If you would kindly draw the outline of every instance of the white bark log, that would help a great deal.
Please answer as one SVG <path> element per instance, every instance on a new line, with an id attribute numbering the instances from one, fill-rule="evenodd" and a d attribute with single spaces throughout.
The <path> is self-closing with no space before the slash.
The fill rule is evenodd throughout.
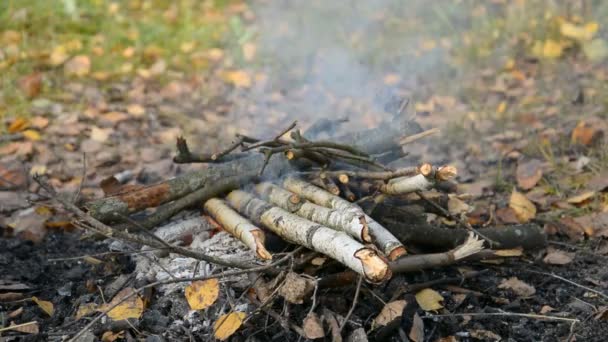
<path id="1" fill-rule="evenodd" d="M 207 201 L 204 206 L 205 210 L 217 221 L 221 224 L 224 229 L 241 241 L 249 248 L 254 251 L 257 257 L 266 260 L 272 259 L 272 255 L 268 252 L 264 246 L 265 236 L 263 231 L 254 225 L 231 208 L 222 200 L 216 198 L 212 198 Z"/>
<path id="2" fill-rule="evenodd" d="M 291 192 L 276 185 L 267 182 L 256 185 L 256 191 L 271 203 L 276 205 L 290 212 L 322 225 L 342 231 L 356 238 L 357 240 L 368 243 L 372 241 L 364 215 L 350 211 L 344 211 L 327 208 L 307 201 L 299 200 L 295 203 L 294 196 L 299 199 L 299 196 Z"/>
<path id="3" fill-rule="evenodd" d="M 354 213 L 359 216 L 363 216 L 367 225 L 374 244 L 391 260 L 395 260 L 400 256 L 406 254 L 406 249 L 398 239 L 384 227 L 363 212 L 361 208 L 356 205 L 302 180 L 291 178 L 286 178 L 283 183 L 284 187 L 290 191 L 295 193 L 310 201 L 322 206 L 342 211 Z"/>
<path id="4" fill-rule="evenodd" d="M 385 184 L 381 187 L 381 191 L 387 194 L 392 195 L 400 195 L 409 193 L 417 191 L 423 191 L 431 188 L 435 183 L 433 179 L 425 177 L 423 174 L 419 174 L 411 177 L 402 177 L 396 178 L 392 180 L 387 184 Z"/>
<path id="5" fill-rule="evenodd" d="M 378 283 L 388 279 L 391 275 L 388 265 L 375 251 L 364 246 L 344 233 L 318 224 L 297 216 L 257 198 L 250 194 L 236 189 L 227 196 L 227 201 L 241 213 L 263 224 L 269 229 L 290 242 L 301 245 L 326 255 L 340 262 L 356 272 L 362 275 L 370 282 Z"/>

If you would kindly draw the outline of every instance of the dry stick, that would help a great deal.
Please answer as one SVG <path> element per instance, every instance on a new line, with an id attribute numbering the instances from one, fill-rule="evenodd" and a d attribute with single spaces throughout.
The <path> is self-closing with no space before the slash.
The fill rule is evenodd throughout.
<path id="1" fill-rule="evenodd" d="M 237 137 L 237 140 L 227 148 L 224 150 L 217 153 L 215 153 L 211 155 L 211 160 L 216 161 L 220 159 L 234 150 L 238 147 L 242 145 L 244 141 L 244 137 Z"/>
<path id="2" fill-rule="evenodd" d="M 395 273 L 400 273 L 418 271 L 427 268 L 431 268 L 449 265 L 460 260 L 480 252 L 483 248 L 483 240 L 478 240 L 476 236 L 472 233 L 470 233 L 466 241 L 461 245 L 447 252 L 429 254 L 411 255 L 403 257 L 390 263 L 391 270 Z"/>
<path id="3" fill-rule="evenodd" d="M 135 290 L 104 310 L 96 317 L 84 327 L 74 336 L 67 342 L 75 342 L 79 340 L 77 339 L 109 312 L 130 298 L 140 293 L 145 289 L 157 286 L 182 282 L 193 281 L 206 280 L 214 278 L 221 278 L 249 273 L 252 272 L 261 272 L 277 266 L 290 259 L 291 257 L 291 253 L 278 260 L 270 264 L 256 267 L 245 270 L 227 271 L 217 274 L 206 276 L 180 278 L 168 280 L 158 281 L 148 284 L 136 289 Z"/>
<path id="4" fill-rule="evenodd" d="M 440 133 L 440 130 L 437 128 L 433 128 L 413 135 L 407 136 L 401 139 L 399 142 L 400 145 L 405 145 L 434 134 Z"/>
<path id="5" fill-rule="evenodd" d="M 360 276 L 359 275 L 355 293 L 352 304 L 347 314 L 344 319 L 343 324 L 340 326 L 339 331 L 342 332 L 354 310 L 357 304 L 361 287 L 362 283 L 362 276 Z"/>
<path id="6" fill-rule="evenodd" d="M 35 321 L 31 321 L 29 322 L 16 325 L 12 325 L 2 328 L 0 328 L 0 332 L 8 331 L 13 330 L 19 328 L 25 327 L 31 325 L 37 324 L 39 322 Z"/>
<path id="7" fill-rule="evenodd" d="M 348 183 L 350 177 L 355 178 L 359 178 L 379 180 L 387 180 L 399 177 L 416 175 L 419 171 L 419 167 L 407 167 L 403 168 L 400 168 L 393 171 L 360 171 L 348 170 L 328 171 L 324 172 L 329 176 L 338 177 L 341 183 Z"/>
<path id="8" fill-rule="evenodd" d="M 604 298 L 608 299 L 608 295 L 602 292 L 593 289 L 570 280 L 552 273 L 543 272 L 531 270 L 524 270 L 531 273 L 532 273 L 544 275 L 552 277 L 570 284 L 594 293 Z"/>
<path id="9" fill-rule="evenodd" d="M 265 239 L 265 235 L 263 231 L 254 225 L 231 208 L 222 200 L 215 198 L 207 200 L 204 206 L 205 210 L 217 221 L 221 224 L 224 229 L 239 240 L 255 253 L 257 257 L 264 260 L 268 260 L 272 259 L 272 255 L 267 251 L 264 245 Z"/>
<path id="10" fill-rule="evenodd" d="M 349 211 L 343 211 L 331 209 L 302 200 L 298 195 L 268 182 L 258 184 L 255 188 L 256 192 L 266 199 L 271 203 L 276 205 L 290 212 L 309 220 L 346 233 L 360 241 L 365 242 L 373 242 L 363 215 Z"/>
<path id="11" fill-rule="evenodd" d="M 535 319 L 546 320 L 552 320 L 572 322 L 578 323 L 581 320 L 570 318 L 552 316 L 533 314 L 518 313 L 508 312 L 497 312 L 495 313 L 465 313 L 443 314 L 438 314 L 427 316 L 421 317 L 424 319 L 431 319 L 445 317 L 464 317 L 468 316 L 473 317 L 489 317 L 496 316 L 519 317 L 523 317 Z"/>
<path id="12" fill-rule="evenodd" d="M 227 197 L 228 202 L 241 213 L 258 223 L 262 224 L 286 240 L 324 254 L 340 262 L 356 272 L 365 276 L 368 281 L 378 283 L 390 278 L 391 274 L 385 261 L 378 256 L 375 251 L 364 246 L 346 234 L 304 219 L 262 200 L 256 198 L 251 194 L 238 190 L 234 190 Z"/>
<path id="13" fill-rule="evenodd" d="M 297 121 L 294 121 L 287 127 L 278 133 L 273 139 L 264 141 L 259 141 L 243 148 L 243 151 L 248 151 L 257 148 L 277 143 L 282 136 L 291 130 L 297 125 Z"/>
<path id="14" fill-rule="evenodd" d="M 356 213 L 364 217 L 372 236 L 372 239 L 376 245 L 391 261 L 406 253 L 405 248 L 399 240 L 395 237 L 389 231 L 363 212 L 360 207 L 311 184 L 294 178 L 288 178 L 283 181 L 283 186 L 287 189 L 319 205 L 338 210 Z"/>
<path id="15" fill-rule="evenodd" d="M 36 177 L 34 178 L 40 185 L 44 189 L 51 195 L 53 200 L 61 204 L 67 210 L 71 212 L 81 219 L 88 223 L 96 232 L 112 238 L 118 238 L 124 240 L 146 245 L 153 247 L 160 247 L 159 244 L 164 247 L 167 247 L 159 243 L 158 241 L 146 239 L 141 236 L 131 234 L 125 231 L 119 231 L 105 224 L 86 213 L 69 201 L 59 196 L 51 186 L 45 183 L 40 178 Z M 208 262 L 230 267 L 241 268 L 251 268 L 255 265 L 245 265 L 241 263 L 227 260 L 184 248 L 179 246 L 169 245 L 172 252 Z"/>
<path id="16" fill-rule="evenodd" d="M 501 244 L 493 240 L 481 233 L 476 229 L 467 221 L 465 217 L 458 218 L 453 215 L 446 209 L 442 207 L 433 201 L 429 199 L 420 191 L 416 191 L 416 194 L 422 199 L 438 210 L 446 217 L 460 224 L 470 231 L 471 231 L 478 235 L 488 243 L 490 248 L 496 247 L 500 247 Z"/>

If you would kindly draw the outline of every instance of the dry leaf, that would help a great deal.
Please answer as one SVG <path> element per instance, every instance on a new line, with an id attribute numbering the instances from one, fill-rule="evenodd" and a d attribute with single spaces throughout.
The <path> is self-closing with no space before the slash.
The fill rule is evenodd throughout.
<path id="1" fill-rule="evenodd" d="M 31 129 L 29 129 L 22 132 L 22 133 L 25 138 L 31 141 L 39 141 L 41 138 L 41 136 L 39 132 L 35 130 Z"/>
<path id="2" fill-rule="evenodd" d="M 28 334 L 38 334 L 39 332 L 39 327 L 38 322 L 34 321 L 29 322 L 21 324 L 14 324 L 14 322 L 13 322 L 8 326 L 6 330 L 11 330 L 20 332 Z"/>
<path id="3" fill-rule="evenodd" d="M 32 301 L 33 301 L 51 318 L 54 312 L 54 307 L 52 303 L 48 301 L 41 300 L 34 296 L 33 298 L 32 296 Z"/>
<path id="4" fill-rule="evenodd" d="M 415 296 L 418 303 L 421 308 L 426 311 L 432 311 L 437 310 L 443 308 L 443 305 L 440 303 L 443 301 L 443 297 L 436 291 L 430 288 L 426 288 L 415 294 Z"/>
<path id="5" fill-rule="evenodd" d="M 542 314 L 547 314 L 547 313 L 555 310 L 554 308 L 548 305 L 543 305 L 539 313 Z"/>
<path id="6" fill-rule="evenodd" d="M 90 72 L 91 67 L 91 63 L 89 57 L 85 55 L 78 55 L 69 60 L 64 66 L 64 71 L 67 75 L 80 77 L 85 76 Z"/>
<path id="7" fill-rule="evenodd" d="M 120 331 L 115 333 L 111 331 L 107 331 L 103 333 L 101 338 L 102 342 L 111 342 L 115 341 L 124 337 L 124 331 Z"/>
<path id="8" fill-rule="evenodd" d="M 514 189 L 510 198 L 509 207 L 514 210 L 517 217 L 520 223 L 525 223 L 533 219 L 536 215 L 536 208 L 534 204 L 529 200 L 528 200 L 526 196 L 519 192 Z"/>
<path id="9" fill-rule="evenodd" d="M 102 142 L 106 142 L 109 137 L 113 130 L 114 129 L 107 128 L 109 129 L 104 129 L 94 126 L 91 129 L 91 131 L 90 138 L 95 141 Z"/>
<path id="10" fill-rule="evenodd" d="M 302 304 L 304 299 L 307 298 L 314 289 L 314 284 L 312 280 L 293 272 L 287 274 L 284 282 L 279 291 L 279 294 L 287 300 L 288 302 L 296 304 Z"/>
<path id="11" fill-rule="evenodd" d="M 502 340 L 501 336 L 493 332 L 486 330 L 479 329 L 475 330 L 469 330 L 470 336 L 476 339 L 484 341 L 500 341 Z"/>
<path id="12" fill-rule="evenodd" d="M 539 182 L 543 175 L 542 169 L 541 167 L 542 165 L 540 161 L 535 159 L 531 160 L 523 163 L 521 163 L 517 166 L 516 175 L 518 186 L 523 190 L 528 190 L 533 188 Z"/>
<path id="13" fill-rule="evenodd" d="M 114 112 L 110 112 L 103 115 L 102 116 L 103 119 L 115 124 L 126 120 L 129 118 L 127 114 L 126 113 L 113 111 Z"/>
<path id="14" fill-rule="evenodd" d="M 30 122 L 31 126 L 40 130 L 41 130 L 47 127 L 49 123 L 49 119 L 45 117 L 41 116 L 37 116 L 32 118 L 31 117 Z"/>
<path id="15" fill-rule="evenodd" d="M 28 98 L 32 98 L 37 96 L 40 92 L 42 87 L 42 74 L 39 72 L 35 72 L 19 79 L 18 83 L 21 90 Z"/>
<path id="16" fill-rule="evenodd" d="M 580 121 L 574 129 L 571 134 L 571 142 L 574 144 L 581 144 L 587 146 L 594 144 L 603 135 L 603 131 L 601 130 L 601 126 L 594 124 L 593 120 L 590 122 Z"/>
<path id="17" fill-rule="evenodd" d="M 571 204 L 582 204 L 583 202 L 587 202 L 587 201 L 595 196 L 595 192 L 593 191 L 588 191 L 573 197 L 567 199 L 567 202 Z"/>
<path id="18" fill-rule="evenodd" d="M 512 257 L 521 256 L 523 253 L 523 248 L 516 248 L 512 249 L 505 249 L 497 250 L 493 253 L 497 256 L 506 257 Z"/>
<path id="19" fill-rule="evenodd" d="M 453 215 L 459 216 L 460 214 L 467 213 L 471 210 L 471 208 L 467 203 L 455 196 L 450 195 L 448 201 L 447 205 L 449 213 Z"/>
<path id="20" fill-rule="evenodd" d="M 127 113 L 135 117 L 140 117 L 144 115 L 145 113 L 145 109 L 142 105 L 138 104 L 131 104 L 127 106 Z"/>
<path id="21" fill-rule="evenodd" d="M 251 87 L 252 83 L 251 77 L 246 71 L 240 70 L 234 71 L 228 71 L 223 74 L 223 77 L 226 82 L 230 83 L 239 88 L 247 88 Z"/>
<path id="22" fill-rule="evenodd" d="M 219 295 L 219 282 L 217 278 L 207 279 L 209 280 L 199 281 L 195 281 L 193 282 L 185 288 L 185 295 L 189 305 L 191 309 L 196 310 L 202 310 L 207 308 L 211 306 L 217 299 Z"/>
<path id="23" fill-rule="evenodd" d="M 313 312 L 307 315 L 304 320 L 302 327 L 305 333 L 307 339 L 313 339 L 324 338 L 325 334 L 322 323 L 318 316 Z"/>
<path id="24" fill-rule="evenodd" d="M 233 333 L 237 331 L 241 325 L 246 315 L 244 312 L 233 312 L 231 313 L 222 315 L 217 320 L 214 325 L 214 336 L 215 338 L 223 341 L 230 337 Z"/>
<path id="25" fill-rule="evenodd" d="M 53 66 L 57 66 L 65 62 L 69 57 L 69 56 L 66 50 L 66 46 L 60 45 L 54 48 L 49 57 L 49 63 Z"/>
<path id="26" fill-rule="evenodd" d="M 103 311 L 119 302 L 122 302 L 107 313 L 107 315 L 114 320 L 123 320 L 131 318 L 140 318 L 144 309 L 144 304 L 142 299 L 136 294 L 134 289 L 129 287 L 122 290 L 119 293 L 115 295 L 111 302 L 103 305 L 98 308 L 98 311 Z M 127 300 L 122 301 L 126 296 L 130 296 Z"/>
<path id="27" fill-rule="evenodd" d="M 407 304 L 406 300 L 397 300 L 385 304 L 379 315 L 374 319 L 373 324 L 374 327 L 380 326 L 384 326 L 398 318 L 402 316 L 403 310 Z"/>
<path id="28" fill-rule="evenodd" d="M 520 280 L 516 277 L 512 277 L 508 279 L 503 279 L 501 283 L 498 286 L 498 288 L 503 289 L 509 289 L 513 291 L 517 295 L 521 297 L 529 297 L 535 294 L 536 291 L 534 287 Z"/>
<path id="29" fill-rule="evenodd" d="M 408 335 L 411 341 L 416 342 L 424 342 L 424 336 L 425 338 L 424 329 L 424 323 L 420 317 L 417 312 L 414 314 L 412 327 Z"/>
<path id="30" fill-rule="evenodd" d="M 542 56 L 546 58 L 557 58 L 562 56 L 564 47 L 562 43 L 554 40 L 549 39 L 544 42 L 542 46 Z"/>
<path id="31" fill-rule="evenodd" d="M 576 218 L 572 219 L 581 226 L 582 231 L 589 236 L 600 237 L 608 237 L 608 212 L 604 211 L 605 212 L 594 213 Z"/>
<path id="32" fill-rule="evenodd" d="M 8 128 L 8 132 L 11 133 L 16 133 L 24 130 L 28 128 L 30 124 L 28 120 L 23 118 L 17 118 L 12 122 Z"/>
<path id="33" fill-rule="evenodd" d="M 84 303 L 79 306 L 75 317 L 76 319 L 77 320 L 90 314 L 96 311 L 97 311 L 97 305 L 94 303 Z"/>
<path id="34" fill-rule="evenodd" d="M 23 307 L 19 307 L 19 308 L 15 310 L 8 313 L 7 316 L 7 317 L 12 319 L 17 317 L 21 315 L 22 314 L 24 310 Z"/>
<path id="35" fill-rule="evenodd" d="M 574 258 L 575 254 L 561 250 L 556 249 L 551 247 L 547 248 L 547 255 L 543 258 L 543 262 L 547 264 L 558 265 L 564 265 L 570 263 Z"/>
<path id="36" fill-rule="evenodd" d="M 564 36 L 576 40 L 582 41 L 591 40 L 597 31 L 599 27 L 598 23 L 592 22 L 585 25 L 576 25 L 567 21 L 563 21 L 560 26 L 560 33 Z"/>
<path id="37" fill-rule="evenodd" d="M 0 163 L 0 187 L 5 189 L 14 188 L 20 187 L 25 185 L 27 181 L 26 174 L 23 170 L 19 168 L 14 165 L 10 165 L 2 163 Z"/>

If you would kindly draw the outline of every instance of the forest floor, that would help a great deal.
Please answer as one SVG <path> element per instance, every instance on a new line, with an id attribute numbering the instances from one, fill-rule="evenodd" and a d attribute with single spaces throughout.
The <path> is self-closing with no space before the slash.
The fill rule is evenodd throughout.
<path id="1" fill-rule="evenodd" d="M 128 169 L 134 176 L 132 183 L 151 184 L 201 167 L 172 162 L 176 137 L 185 136 L 193 147 L 212 153 L 229 144 L 237 132 L 268 138 L 295 119 L 303 129 L 319 118 L 348 118 L 336 134 L 374 126 L 387 119 L 403 98 L 411 99 L 407 114 L 426 128 L 440 127 L 441 133 L 406 147 L 409 163 L 454 164 L 458 169 L 458 192 L 471 194 L 469 220 L 474 226 L 538 223 L 548 235 L 548 248 L 496 263 L 472 262 L 397 277 L 384 286 L 365 285 L 345 334 L 350 336 L 358 325 L 367 331 L 400 283 L 415 284 L 458 275 L 464 270 L 488 270 L 480 276 L 454 284 L 432 286 L 443 298 L 443 307 L 423 317 L 426 341 L 603 341 L 608 333 L 608 241 L 608 97 L 607 30 L 608 6 L 568 0 L 568 5 L 538 5 L 522 2 L 468 5 L 452 0 L 438 6 L 425 6 L 425 1 L 415 1 L 405 10 L 390 1 L 348 9 L 317 1 L 310 4 L 176 1 L 171 5 L 157 6 L 147 1 L 104 2 L 84 8 L 48 1 L 62 9 L 49 16 L 40 2 L 7 1 L 0 5 L 0 119 L 0 340 L 58 340 L 76 334 L 91 317 L 74 319 L 82 304 L 107 302 L 123 287 L 134 282 L 134 261 L 129 253 L 109 252 L 109 242 L 82 239 L 66 213 L 43 202 L 31 202 L 31 194 L 41 191 L 31 176 L 43 174 L 58 191 L 83 201 L 104 196 L 99 181 Z M 185 317 L 192 318 L 184 296 L 151 294 L 145 311 L 134 327 L 104 322 L 82 340 L 103 336 L 110 342 L 122 337 L 208 340 L 215 317 L 199 314 L 206 328 L 191 327 Z M 297 336 L 261 313 L 256 323 L 247 322 L 233 335 L 232 340 L 299 340 Z M 317 304 L 343 316 L 348 312 L 356 288 L 352 286 L 320 291 Z M 39 334 L 1 328 L 36 321 Z M 288 318 L 300 325 L 309 308 L 295 305 Z M 32 297 L 53 303 L 50 316 Z M 402 341 L 397 329 L 390 338 Z M 227 297 L 247 301 L 234 292 Z"/>

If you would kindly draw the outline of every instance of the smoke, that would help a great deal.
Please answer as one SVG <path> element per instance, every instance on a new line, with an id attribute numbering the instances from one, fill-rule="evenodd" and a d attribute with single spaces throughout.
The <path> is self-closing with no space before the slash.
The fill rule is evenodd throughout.
<path id="1" fill-rule="evenodd" d="M 255 15 L 252 41 L 256 48 L 256 58 L 246 66 L 256 80 L 251 88 L 238 90 L 232 97 L 233 106 L 231 116 L 240 129 L 255 135 L 271 135 L 295 120 L 304 128 L 320 118 L 348 118 L 348 122 L 341 126 L 343 130 L 368 128 L 392 117 L 403 99 L 415 96 L 420 90 L 420 81 L 437 77 L 450 70 L 445 63 L 446 49 L 440 45 L 441 33 L 447 31 L 451 19 L 444 17 L 459 7 L 439 5 L 422 0 L 338 1 L 269 1 L 253 1 L 251 8 Z M 453 3 L 441 0 L 441 4 Z M 425 41 L 429 44 L 424 52 Z"/>

